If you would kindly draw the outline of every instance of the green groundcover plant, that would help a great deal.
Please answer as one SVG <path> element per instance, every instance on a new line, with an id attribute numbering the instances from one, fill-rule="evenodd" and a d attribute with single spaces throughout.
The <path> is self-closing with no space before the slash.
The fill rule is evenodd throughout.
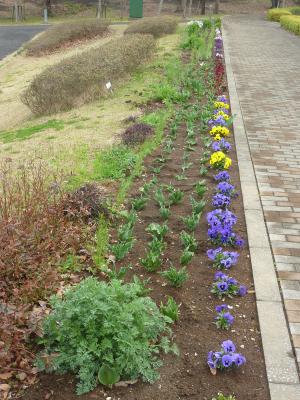
<path id="1" fill-rule="evenodd" d="M 56 371 L 60 373 L 72 372 L 76 373 L 79 380 L 77 387 L 77 394 L 89 392 L 96 386 L 98 381 L 105 385 L 111 385 L 122 379 L 129 380 L 141 378 L 145 381 L 152 383 L 159 377 L 158 369 L 162 364 L 159 355 L 160 351 L 177 353 L 177 346 L 170 341 L 171 331 L 169 325 L 173 320 L 161 313 L 155 303 L 148 297 L 144 297 L 144 286 L 137 278 L 131 283 L 124 284 L 118 280 L 113 280 L 109 283 L 101 282 L 94 278 L 88 278 L 67 291 L 62 298 L 56 296 L 51 299 L 52 313 L 45 318 L 43 325 L 44 333 L 42 340 L 45 350 L 39 361 L 40 367 L 43 368 L 43 359 L 51 360 L 49 371 Z"/>

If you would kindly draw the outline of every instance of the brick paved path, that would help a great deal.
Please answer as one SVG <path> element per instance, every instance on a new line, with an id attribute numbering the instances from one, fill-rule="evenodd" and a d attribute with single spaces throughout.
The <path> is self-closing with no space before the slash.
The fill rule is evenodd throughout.
<path id="1" fill-rule="evenodd" d="M 300 38 L 281 29 L 279 24 L 266 21 L 260 17 L 225 17 L 224 24 L 235 81 L 249 144 L 269 236 L 286 309 L 289 326 L 298 363 L 300 368 Z"/>

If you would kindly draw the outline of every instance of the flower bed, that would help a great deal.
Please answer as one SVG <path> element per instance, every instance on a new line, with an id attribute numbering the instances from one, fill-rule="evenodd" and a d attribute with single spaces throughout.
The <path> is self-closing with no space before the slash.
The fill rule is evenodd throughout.
<path id="1" fill-rule="evenodd" d="M 130 281 L 135 276 L 144 281 L 147 288 L 151 289 L 149 294 L 172 324 L 173 338 L 180 351 L 180 356 L 166 355 L 162 357 L 163 365 L 160 369 L 160 378 L 151 386 L 126 374 L 121 376 L 122 382 L 112 388 L 97 387 L 92 396 L 119 398 L 126 400 L 140 399 L 151 400 L 158 397 L 170 400 L 181 398 L 197 399 L 204 398 L 210 399 L 221 391 L 227 396 L 234 393 L 238 399 L 249 398 L 267 400 L 269 396 L 257 316 L 250 261 L 246 240 L 246 229 L 242 201 L 236 199 L 240 191 L 240 187 L 230 113 L 230 105 L 224 89 L 226 85 L 221 32 L 217 30 L 213 65 L 210 61 L 205 63 L 199 58 L 195 64 L 189 65 L 189 74 L 184 89 L 193 88 L 191 94 L 183 102 L 179 103 L 161 146 L 145 159 L 143 175 L 136 179 L 126 204 L 127 210 L 112 228 L 108 259 L 102 272 L 107 278 L 116 277 Z M 68 400 L 77 398 L 74 392 L 75 379 L 44 375 L 39 385 L 24 396 L 25 400 L 39 400 L 45 396 L 45 388 L 53 393 L 53 398 Z M 198 86 L 201 96 L 195 92 L 195 82 L 206 85 Z M 44 340 L 50 344 L 52 337 L 48 335 Z M 109 358 L 111 363 L 118 369 L 118 363 Z M 189 53 L 185 53 L 185 59 L 189 59 Z M 94 313 L 91 301 L 88 305 Z"/>

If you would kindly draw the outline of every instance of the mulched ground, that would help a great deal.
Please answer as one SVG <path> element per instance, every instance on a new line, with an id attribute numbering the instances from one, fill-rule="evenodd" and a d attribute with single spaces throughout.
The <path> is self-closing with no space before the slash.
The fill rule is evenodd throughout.
<path id="1" fill-rule="evenodd" d="M 234 306 L 233 313 L 236 319 L 230 332 L 218 330 L 214 324 L 215 306 L 222 302 L 209 293 L 214 273 L 206 255 L 206 250 L 210 247 L 207 241 L 207 232 L 206 213 L 212 209 L 210 202 L 215 184 L 213 180 L 214 171 L 210 171 L 206 178 L 209 189 L 206 198 L 208 202 L 195 233 L 199 243 L 197 253 L 188 267 L 189 279 L 181 289 L 175 289 L 168 286 L 160 275 L 147 272 L 139 263 L 139 259 L 145 256 L 145 249 L 150 237 L 144 230 L 150 222 L 162 223 L 157 206 L 153 200 L 149 201 L 145 209 L 139 213 L 139 220 L 135 227 L 136 243 L 132 252 L 121 264 L 125 265 L 130 262 L 134 266 L 134 273 L 144 279 L 151 278 L 151 295 L 158 304 L 169 296 L 173 296 L 177 303 L 181 303 L 181 316 L 179 322 L 174 325 L 174 336 L 180 350 L 180 356 L 167 355 L 163 357 L 164 365 L 161 369 L 161 377 L 155 384 L 151 385 L 140 382 L 128 387 L 120 387 L 110 390 L 100 386 L 91 393 L 81 396 L 75 395 L 75 381 L 72 376 L 40 375 L 40 382 L 25 393 L 22 399 L 27 400 L 53 399 L 57 400 L 94 399 L 111 398 L 111 400 L 153 400 L 159 398 L 166 400 L 188 399 L 193 400 L 209 400 L 220 391 L 227 395 L 235 393 L 237 400 L 269 400 L 269 394 L 257 314 L 251 267 L 248 246 L 242 248 L 238 265 L 232 268 L 230 275 L 247 286 L 250 292 L 246 297 L 226 300 L 226 303 Z M 185 192 L 184 200 L 178 205 L 172 206 L 172 213 L 168 223 L 170 230 L 166 237 L 167 248 L 163 256 L 165 261 L 164 268 L 168 268 L 167 259 L 178 267 L 182 246 L 178 235 L 185 227 L 180 217 L 189 215 L 191 211 L 189 197 L 193 192 L 193 185 L 202 178 L 199 174 L 199 162 L 203 149 L 202 143 L 199 135 L 195 153 L 191 152 L 190 160 L 194 164 L 186 173 L 188 179 L 184 181 L 175 181 L 174 176 L 180 173 L 186 129 L 183 125 L 178 132 L 175 149 L 159 174 L 159 183 L 172 184 Z M 230 338 L 237 346 L 237 350 L 247 357 L 247 363 L 242 368 L 213 376 L 206 364 L 208 350 L 218 350 L 222 341 Z M 242 200 L 241 196 L 234 200 L 231 210 L 238 216 L 238 223 L 235 230 L 242 238 L 246 238 L 246 228 Z M 138 189 L 146 180 L 151 178 L 150 166 L 154 166 L 154 159 L 161 154 L 161 148 L 157 150 L 145 160 L 146 174 L 135 182 L 130 196 L 138 195 Z M 231 173 L 232 181 L 240 192 L 240 184 L 235 149 L 229 154 L 233 161 Z M 229 140 L 234 146 L 234 140 L 232 136 Z"/>

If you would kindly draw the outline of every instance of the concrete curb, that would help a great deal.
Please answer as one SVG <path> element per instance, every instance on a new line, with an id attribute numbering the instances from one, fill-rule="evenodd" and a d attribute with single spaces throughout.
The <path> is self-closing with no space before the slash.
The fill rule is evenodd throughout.
<path id="1" fill-rule="evenodd" d="M 223 39 L 228 86 L 230 98 L 232 115 L 235 116 L 233 124 L 235 135 L 235 140 L 244 206 L 250 252 L 260 328 L 271 400 L 300 400 L 300 383 L 286 319 L 274 264 L 273 257 L 263 213 L 249 146 L 238 96 L 230 56 L 230 44 L 226 32 L 226 17 L 223 21 Z"/>

